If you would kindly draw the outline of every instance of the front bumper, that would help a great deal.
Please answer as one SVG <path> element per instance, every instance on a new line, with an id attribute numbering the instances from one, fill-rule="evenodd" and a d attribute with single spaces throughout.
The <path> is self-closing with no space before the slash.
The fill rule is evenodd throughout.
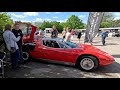
<path id="1" fill-rule="evenodd" d="M 101 59 L 100 62 L 100 66 L 106 66 L 111 64 L 115 62 L 115 60 L 111 60 Z"/>

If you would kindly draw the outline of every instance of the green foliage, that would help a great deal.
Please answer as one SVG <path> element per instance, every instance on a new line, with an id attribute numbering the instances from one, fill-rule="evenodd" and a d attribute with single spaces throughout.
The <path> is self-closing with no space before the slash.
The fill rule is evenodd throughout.
<path id="1" fill-rule="evenodd" d="M 53 26 L 54 25 L 55 25 L 58 31 L 58 32 L 62 32 L 63 28 L 60 24 L 60 22 L 53 21 L 49 23 Z"/>
<path id="2" fill-rule="evenodd" d="M 103 21 L 104 22 L 108 21 L 112 21 L 114 18 L 113 14 L 110 12 L 105 12 L 103 18 L 102 22 Z"/>
<path id="3" fill-rule="evenodd" d="M 120 27 L 120 19 L 118 20 L 116 20 L 112 21 L 112 27 Z"/>
<path id="4" fill-rule="evenodd" d="M 40 29 L 45 30 L 45 28 L 52 28 L 53 25 L 55 25 L 58 31 L 58 32 L 62 32 L 63 28 L 70 27 L 73 29 L 76 29 L 74 28 L 79 29 L 84 28 L 86 26 L 83 22 L 82 24 L 82 20 L 80 20 L 77 16 L 73 15 L 69 18 L 68 18 L 67 22 L 60 22 L 62 23 L 55 21 L 50 22 L 46 21 L 42 22 L 44 23 L 39 22 L 35 22 L 35 25 Z"/>
<path id="5" fill-rule="evenodd" d="M 38 29 L 42 29 L 41 28 L 42 23 L 40 22 L 35 22 L 35 26 L 39 27 L 38 28 Z"/>
<path id="6" fill-rule="evenodd" d="M 111 23 L 106 21 L 107 22 L 102 22 L 100 27 L 103 28 L 107 28 L 111 27 Z"/>
<path id="7" fill-rule="evenodd" d="M 44 30 L 46 29 L 44 28 L 51 28 L 52 26 L 52 24 L 50 22 L 46 21 L 44 21 L 41 26 L 41 29 Z"/>
<path id="8" fill-rule="evenodd" d="M 83 25 L 82 20 L 80 20 L 77 16 L 73 15 L 69 18 L 68 19 L 66 23 L 67 26 L 73 29 L 80 29 L 84 28 L 84 23 Z"/>
<path id="9" fill-rule="evenodd" d="M 113 26 L 113 20 L 114 18 L 112 13 L 110 12 L 105 12 L 103 18 L 103 19 L 100 26 L 102 28 L 108 28 Z"/>
<path id="10" fill-rule="evenodd" d="M 67 27 L 66 22 L 61 22 L 60 25 L 64 28 L 66 28 Z"/>
<path id="11" fill-rule="evenodd" d="M 9 15 L 8 16 L 6 12 L 2 12 L 4 13 L 0 13 L 0 40 L 2 40 L 2 34 L 6 24 L 11 24 L 13 28 L 14 23 L 13 22 L 13 21 Z"/>

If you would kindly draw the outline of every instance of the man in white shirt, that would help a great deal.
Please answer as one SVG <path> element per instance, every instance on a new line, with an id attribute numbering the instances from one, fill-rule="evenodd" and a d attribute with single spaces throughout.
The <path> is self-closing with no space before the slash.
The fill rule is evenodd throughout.
<path id="1" fill-rule="evenodd" d="M 68 26 L 66 35 L 65 40 L 66 42 L 70 42 L 71 40 L 71 30 Z"/>
<path id="2" fill-rule="evenodd" d="M 7 24 L 5 27 L 5 30 L 3 34 L 3 37 L 6 44 L 7 49 L 11 52 L 11 48 L 15 48 L 15 52 L 13 53 L 11 53 L 11 58 L 12 68 L 15 69 L 16 69 L 17 65 L 18 67 L 18 62 L 20 55 L 19 54 L 19 50 L 17 49 L 19 49 L 17 44 L 16 41 L 17 43 L 20 39 L 20 36 L 16 38 L 15 36 L 11 31 L 11 25 Z"/>

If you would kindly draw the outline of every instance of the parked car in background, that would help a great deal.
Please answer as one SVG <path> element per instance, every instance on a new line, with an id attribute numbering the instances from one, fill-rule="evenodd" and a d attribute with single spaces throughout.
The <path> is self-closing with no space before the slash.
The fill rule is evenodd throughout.
<path id="1" fill-rule="evenodd" d="M 118 30 L 117 32 L 113 32 L 112 35 L 112 37 L 120 37 L 120 32 Z"/>

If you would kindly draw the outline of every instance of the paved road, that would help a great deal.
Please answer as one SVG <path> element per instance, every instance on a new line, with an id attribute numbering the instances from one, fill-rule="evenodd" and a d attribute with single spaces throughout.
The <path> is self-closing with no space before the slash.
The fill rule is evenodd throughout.
<path id="1" fill-rule="evenodd" d="M 111 65 L 105 67 L 101 67 L 97 70 L 93 72 L 84 72 L 78 69 L 71 65 L 65 65 L 49 63 L 41 61 L 37 62 L 30 62 L 24 65 L 23 64 L 20 70 L 16 70 L 16 71 L 9 69 L 11 68 L 6 68 L 5 71 L 6 72 L 5 75 L 6 78 L 120 78 L 120 38 L 116 38 L 116 37 L 114 38 L 110 37 L 105 41 L 107 41 L 106 46 L 102 46 L 101 43 L 101 38 L 97 37 L 96 37 L 94 41 L 93 45 L 111 54 L 114 56 L 116 61 Z M 84 36 L 83 38 L 82 36 L 81 43 L 83 43 Z M 76 38 L 74 41 L 77 42 Z"/>

